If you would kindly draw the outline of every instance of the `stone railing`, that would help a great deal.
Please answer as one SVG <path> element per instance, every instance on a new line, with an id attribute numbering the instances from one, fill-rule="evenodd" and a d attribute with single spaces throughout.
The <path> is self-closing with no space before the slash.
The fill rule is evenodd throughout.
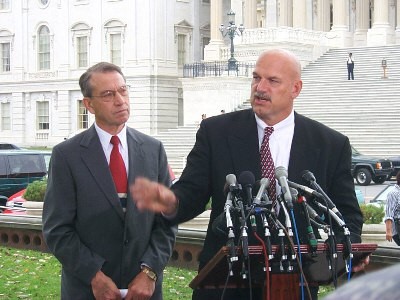
<path id="1" fill-rule="evenodd" d="M 0 214 L 0 246 L 41 251 L 48 252 L 48 250 L 42 236 L 42 223 L 40 217 L 28 216 L 15 216 L 4 214 Z M 197 269 L 199 255 L 202 249 L 209 218 L 209 210 L 198 217 L 186 223 L 181 224 L 179 227 L 176 244 L 169 265 L 191 269 Z M 400 262 L 400 248 L 393 243 L 389 243 L 385 241 L 385 232 L 383 223 L 378 225 L 364 225 L 362 238 L 364 243 L 374 243 L 378 244 L 378 248 L 371 256 L 371 262 L 367 269 L 377 269 Z"/>

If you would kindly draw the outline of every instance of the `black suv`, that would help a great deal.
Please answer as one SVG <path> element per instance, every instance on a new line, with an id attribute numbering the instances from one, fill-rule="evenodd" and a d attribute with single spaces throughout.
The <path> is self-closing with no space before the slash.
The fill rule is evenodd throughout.
<path id="1" fill-rule="evenodd" d="M 19 150 L 0 150 L 0 195 L 8 197 L 25 188 L 30 183 L 36 180 L 40 180 L 47 175 L 46 154 L 39 151 Z"/>
<path id="2" fill-rule="evenodd" d="M 393 171 L 393 167 L 392 163 L 389 159 L 385 158 L 379 158 L 360 154 L 353 146 L 352 148 L 352 174 L 358 184 L 362 186 L 366 186 L 370 184 L 372 179 L 376 184 L 381 184 L 389 179 L 390 175 Z"/>

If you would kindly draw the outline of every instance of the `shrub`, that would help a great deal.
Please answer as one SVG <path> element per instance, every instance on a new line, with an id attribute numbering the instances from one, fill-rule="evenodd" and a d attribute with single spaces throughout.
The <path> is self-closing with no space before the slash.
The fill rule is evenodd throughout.
<path id="1" fill-rule="evenodd" d="M 38 180 L 28 184 L 28 185 L 24 194 L 23 193 L 23 198 L 27 200 L 28 201 L 43 202 L 47 186 L 47 180 Z"/>
<path id="2" fill-rule="evenodd" d="M 385 214 L 383 206 L 378 206 L 362 204 L 360 206 L 363 217 L 363 220 L 365 224 L 380 224 L 382 221 Z"/>

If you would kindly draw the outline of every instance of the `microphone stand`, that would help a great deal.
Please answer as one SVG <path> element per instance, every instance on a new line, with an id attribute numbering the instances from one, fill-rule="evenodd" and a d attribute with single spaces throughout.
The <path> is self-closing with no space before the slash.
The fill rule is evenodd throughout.
<path id="1" fill-rule="evenodd" d="M 242 247 L 242 251 L 244 259 L 243 258 L 242 270 L 241 272 L 243 280 L 247 278 L 245 263 L 247 261 L 248 261 L 249 256 L 248 237 L 247 231 L 246 218 L 243 203 L 241 199 L 238 199 L 237 204 L 238 204 L 241 215 L 241 223 L 240 232 L 241 230 L 240 240 Z"/>
<path id="2" fill-rule="evenodd" d="M 317 249 L 317 245 L 318 243 L 314 233 L 314 231 L 311 225 L 310 217 L 306 206 L 307 204 L 304 196 L 298 196 L 298 202 L 301 203 L 301 206 L 303 210 L 303 212 L 305 216 L 306 221 L 308 238 L 311 251 L 311 255 L 315 257 L 316 256 L 318 255 L 316 253 Z"/>
<path id="3" fill-rule="evenodd" d="M 236 254 L 234 241 L 235 237 L 233 224 L 230 213 L 230 208 L 232 205 L 232 201 L 227 201 L 225 208 L 226 219 L 228 231 L 228 237 L 227 246 L 229 250 L 228 263 L 229 264 L 230 276 L 233 276 L 232 265 L 233 262 L 238 260 L 238 256 Z"/>
<path id="4" fill-rule="evenodd" d="M 285 217 L 285 226 L 287 230 L 288 234 L 288 240 L 289 238 L 292 242 L 293 240 L 293 234 L 291 222 L 286 206 L 286 202 L 283 197 L 281 193 L 280 195 L 277 195 L 277 198 L 280 204 L 280 208 L 284 211 Z M 293 267 L 287 259 L 287 256 L 285 252 L 285 246 L 284 239 L 285 235 L 283 229 L 279 229 L 278 237 L 279 237 L 281 252 L 281 270 L 283 270 L 283 261 L 287 261 L 288 265 L 287 270 L 289 271 L 293 271 Z M 290 243 L 289 242 L 288 251 L 290 254 L 291 252 L 291 259 L 294 260 L 295 256 L 290 247 Z"/>
<path id="5" fill-rule="evenodd" d="M 339 226 L 343 229 L 344 237 L 344 251 L 343 256 L 346 261 L 353 258 L 352 247 L 350 236 L 350 232 L 346 224 L 345 223 L 337 214 L 327 207 L 318 202 L 316 204 L 322 209 L 329 213 Z M 352 270 L 346 270 L 349 272 Z M 347 263 L 346 266 L 347 268 Z"/>
<path id="6" fill-rule="evenodd" d="M 332 224 L 330 224 L 330 229 L 328 233 L 328 237 L 327 241 L 329 253 L 330 253 L 328 263 L 329 261 L 329 268 L 332 272 L 332 278 L 334 279 L 333 281 L 335 288 L 337 285 L 336 274 L 336 270 L 334 262 L 335 261 L 337 260 L 337 247 L 336 240 L 334 236 L 334 233 L 332 229 Z M 334 212 L 326 206 L 323 205 L 317 201 L 314 201 L 314 205 L 315 204 L 321 209 L 328 213 L 337 223 L 337 224 L 343 228 L 347 228 L 345 224 L 341 218 Z"/>
<path id="7" fill-rule="evenodd" d="M 264 232 L 264 239 L 268 255 L 268 259 L 270 260 L 274 258 L 273 252 L 272 251 L 271 236 L 270 227 L 268 223 L 267 216 L 266 218 L 265 213 L 262 212 L 261 215 L 261 219 L 263 224 Z"/>

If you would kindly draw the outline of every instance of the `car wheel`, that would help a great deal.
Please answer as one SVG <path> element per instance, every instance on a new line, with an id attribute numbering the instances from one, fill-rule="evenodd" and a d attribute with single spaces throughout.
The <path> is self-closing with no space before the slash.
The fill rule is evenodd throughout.
<path id="1" fill-rule="evenodd" d="M 378 176 L 380 177 L 376 177 L 372 180 L 377 184 L 381 184 L 383 183 L 387 180 L 387 176 Z"/>
<path id="2" fill-rule="evenodd" d="M 370 184 L 372 179 L 371 174 L 369 170 L 364 168 L 359 168 L 356 173 L 356 177 L 355 178 L 357 183 L 362 186 L 366 186 Z"/>

